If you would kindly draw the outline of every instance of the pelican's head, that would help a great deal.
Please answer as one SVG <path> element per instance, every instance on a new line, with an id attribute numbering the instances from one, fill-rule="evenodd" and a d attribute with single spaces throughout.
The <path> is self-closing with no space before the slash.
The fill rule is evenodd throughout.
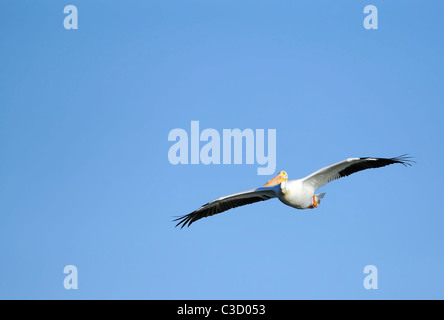
<path id="1" fill-rule="evenodd" d="M 284 171 L 280 171 L 278 175 L 272 179 L 267 182 L 264 186 L 264 187 L 268 187 L 277 185 L 283 182 L 283 181 L 287 181 L 288 177 L 287 173 Z"/>

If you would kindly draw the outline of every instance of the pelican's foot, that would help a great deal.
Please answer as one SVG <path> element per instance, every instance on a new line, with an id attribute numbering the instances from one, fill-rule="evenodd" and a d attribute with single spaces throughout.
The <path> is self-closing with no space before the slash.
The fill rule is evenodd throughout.
<path id="1" fill-rule="evenodd" d="M 309 209 L 317 208 L 317 206 L 316 197 L 317 196 L 313 195 L 313 205 L 312 205 L 306 208 Z"/>

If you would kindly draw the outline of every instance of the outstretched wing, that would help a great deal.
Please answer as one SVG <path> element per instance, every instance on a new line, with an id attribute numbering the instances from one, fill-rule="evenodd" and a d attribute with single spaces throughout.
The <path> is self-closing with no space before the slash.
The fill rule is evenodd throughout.
<path id="1" fill-rule="evenodd" d="M 186 224 L 189 227 L 192 223 L 200 219 L 220 213 L 236 207 L 267 200 L 277 197 L 275 190 L 272 186 L 271 188 L 259 188 L 246 191 L 222 197 L 208 203 L 193 212 L 175 219 L 174 221 L 179 221 L 176 226 L 176 227 L 180 225 L 182 229 Z"/>
<path id="2" fill-rule="evenodd" d="M 350 158 L 332 165 L 323 168 L 311 174 L 303 179 L 304 184 L 308 185 L 314 188 L 315 190 L 334 180 L 347 176 L 360 171 L 372 168 L 377 168 L 397 163 L 401 164 L 405 166 L 410 166 L 413 161 L 406 154 L 401 156 L 392 158 L 375 158 L 371 157 L 355 158 Z"/>

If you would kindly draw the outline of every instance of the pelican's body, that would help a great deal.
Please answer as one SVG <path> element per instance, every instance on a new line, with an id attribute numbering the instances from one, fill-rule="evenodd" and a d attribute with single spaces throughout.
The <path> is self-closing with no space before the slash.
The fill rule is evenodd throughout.
<path id="1" fill-rule="evenodd" d="M 314 206 L 313 198 L 314 194 L 315 196 L 315 191 L 312 187 L 304 185 L 302 178 L 297 180 L 284 181 L 279 184 L 277 190 L 277 196 L 281 202 L 289 206 L 299 209 L 304 209 L 309 208 Z"/>
<path id="2" fill-rule="evenodd" d="M 323 168 L 311 174 L 304 178 L 295 180 L 288 180 L 288 176 L 285 171 L 281 171 L 277 176 L 270 180 L 262 187 L 222 197 L 208 203 L 191 213 L 178 218 L 179 221 L 176 226 L 182 225 L 182 229 L 185 225 L 189 226 L 194 222 L 202 218 L 226 211 L 232 208 L 270 199 L 277 197 L 280 201 L 289 206 L 299 209 L 312 209 L 317 207 L 325 193 L 317 194 L 315 193 L 317 189 L 332 181 L 369 168 L 377 168 L 396 163 L 401 164 L 405 166 L 410 165 L 412 161 L 404 155 L 399 157 L 391 158 L 374 158 L 370 157 L 360 158 L 349 158 L 345 160 Z"/>

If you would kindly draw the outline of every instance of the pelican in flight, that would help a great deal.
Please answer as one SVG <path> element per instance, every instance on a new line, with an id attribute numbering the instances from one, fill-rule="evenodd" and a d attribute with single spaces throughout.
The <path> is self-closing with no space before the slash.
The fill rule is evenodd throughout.
<path id="1" fill-rule="evenodd" d="M 406 155 L 392 158 L 375 158 L 371 157 L 355 158 L 350 158 L 320 169 L 302 179 L 292 180 L 288 180 L 288 174 L 284 171 L 280 171 L 278 175 L 269 181 L 262 187 L 233 194 L 219 198 L 204 205 L 198 209 L 186 215 L 180 217 L 174 220 L 179 222 L 175 226 L 189 226 L 194 222 L 202 218 L 208 217 L 228 210 L 237 207 L 261 201 L 277 198 L 286 205 L 299 209 L 314 209 L 319 205 L 325 193 L 315 194 L 316 190 L 328 183 L 338 179 L 366 169 L 382 167 L 393 164 L 401 164 L 405 166 L 410 166 L 413 161 Z"/>

